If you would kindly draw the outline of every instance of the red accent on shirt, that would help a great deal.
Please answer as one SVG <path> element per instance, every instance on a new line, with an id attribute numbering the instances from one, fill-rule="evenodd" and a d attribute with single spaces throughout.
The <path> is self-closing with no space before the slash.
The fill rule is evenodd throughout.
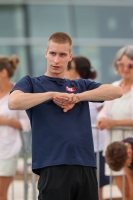
<path id="1" fill-rule="evenodd" d="M 77 91 L 76 90 L 76 87 L 68 88 L 70 87 L 66 86 L 66 91 L 73 92 Z"/>

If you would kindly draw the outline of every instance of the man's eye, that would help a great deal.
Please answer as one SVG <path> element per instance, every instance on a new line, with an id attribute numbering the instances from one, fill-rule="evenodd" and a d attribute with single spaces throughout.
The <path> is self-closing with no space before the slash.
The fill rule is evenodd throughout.
<path id="1" fill-rule="evenodd" d="M 66 54 L 61 54 L 61 57 L 64 57 L 65 55 Z"/>
<path id="2" fill-rule="evenodd" d="M 55 55 L 55 53 L 54 52 L 50 52 L 51 55 Z"/>

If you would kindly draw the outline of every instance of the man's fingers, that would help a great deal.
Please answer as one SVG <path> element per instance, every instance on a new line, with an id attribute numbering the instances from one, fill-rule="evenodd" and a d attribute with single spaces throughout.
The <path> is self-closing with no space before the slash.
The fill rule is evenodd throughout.
<path id="1" fill-rule="evenodd" d="M 67 108 L 63 108 L 63 112 L 67 113 L 66 112 L 69 110 Z"/>
<path id="2" fill-rule="evenodd" d="M 77 95 L 75 94 L 70 94 L 69 101 L 69 103 L 77 103 Z"/>
<path id="3" fill-rule="evenodd" d="M 54 100 L 53 99 L 54 103 L 61 105 L 67 105 L 68 103 L 68 101 L 62 101 Z"/>
<path id="4" fill-rule="evenodd" d="M 74 102 L 70 99 L 60 98 L 54 98 L 53 101 L 63 105 L 70 104 L 72 102 Z"/>
<path id="5" fill-rule="evenodd" d="M 53 100 L 54 103 L 58 106 L 62 108 L 65 106 L 61 103 L 59 103 Z"/>
<path id="6" fill-rule="evenodd" d="M 52 99 L 54 100 L 52 101 L 59 103 L 64 104 L 62 105 L 68 104 L 68 98 L 64 97 L 56 97 Z"/>
<path id="7" fill-rule="evenodd" d="M 77 96 L 74 94 L 66 94 L 69 96 L 65 97 L 67 96 L 57 96 L 53 97 L 53 101 L 56 105 L 60 106 L 63 110 L 63 112 L 66 112 L 73 108 L 77 102 Z"/>
<path id="8" fill-rule="evenodd" d="M 53 97 L 53 101 L 54 100 L 59 103 L 62 103 L 63 105 L 70 104 L 74 103 L 74 104 L 78 102 L 79 102 L 79 100 L 77 96 L 77 94 L 66 94 L 63 96 L 57 96 Z"/>

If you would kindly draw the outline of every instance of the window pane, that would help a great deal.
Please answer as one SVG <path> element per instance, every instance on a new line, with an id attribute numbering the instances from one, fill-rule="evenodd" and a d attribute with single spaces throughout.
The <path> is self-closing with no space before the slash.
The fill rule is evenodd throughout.
<path id="1" fill-rule="evenodd" d="M 24 23 L 23 10 L 22 8 L 24 7 L 18 6 L 0 6 L 0 37 L 20 37 L 24 36 L 24 27 L 25 29 Z"/>
<path id="2" fill-rule="evenodd" d="M 67 32 L 69 31 L 69 22 L 67 6 L 58 6 L 38 5 L 35 6 L 31 5 L 32 6 L 28 6 L 29 21 L 30 27 L 30 33 L 31 37 L 48 37 L 54 32 L 60 31 Z"/>

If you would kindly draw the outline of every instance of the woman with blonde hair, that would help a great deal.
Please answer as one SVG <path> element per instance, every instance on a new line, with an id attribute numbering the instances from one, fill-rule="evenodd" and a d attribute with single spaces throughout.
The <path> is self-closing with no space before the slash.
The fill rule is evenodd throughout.
<path id="1" fill-rule="evenodd" d="M 14 55 L 9 58 L 5 56 L 0 56 L 0 200 L 7 200 L 7 194 L 8 188 L 16 171 L 17 163 L 17 159 L 22 145 L 19 131 L 28 132 L 30 129 L 30 123 L 25 111 L 13 111 L 9 110 L 8 105 L 8 100 L 9 94 L 14 85 L 14 84 L 11 80 L 11 79 L 15 73 L 19 62 L 19 58 L 15 55 Z"/>

